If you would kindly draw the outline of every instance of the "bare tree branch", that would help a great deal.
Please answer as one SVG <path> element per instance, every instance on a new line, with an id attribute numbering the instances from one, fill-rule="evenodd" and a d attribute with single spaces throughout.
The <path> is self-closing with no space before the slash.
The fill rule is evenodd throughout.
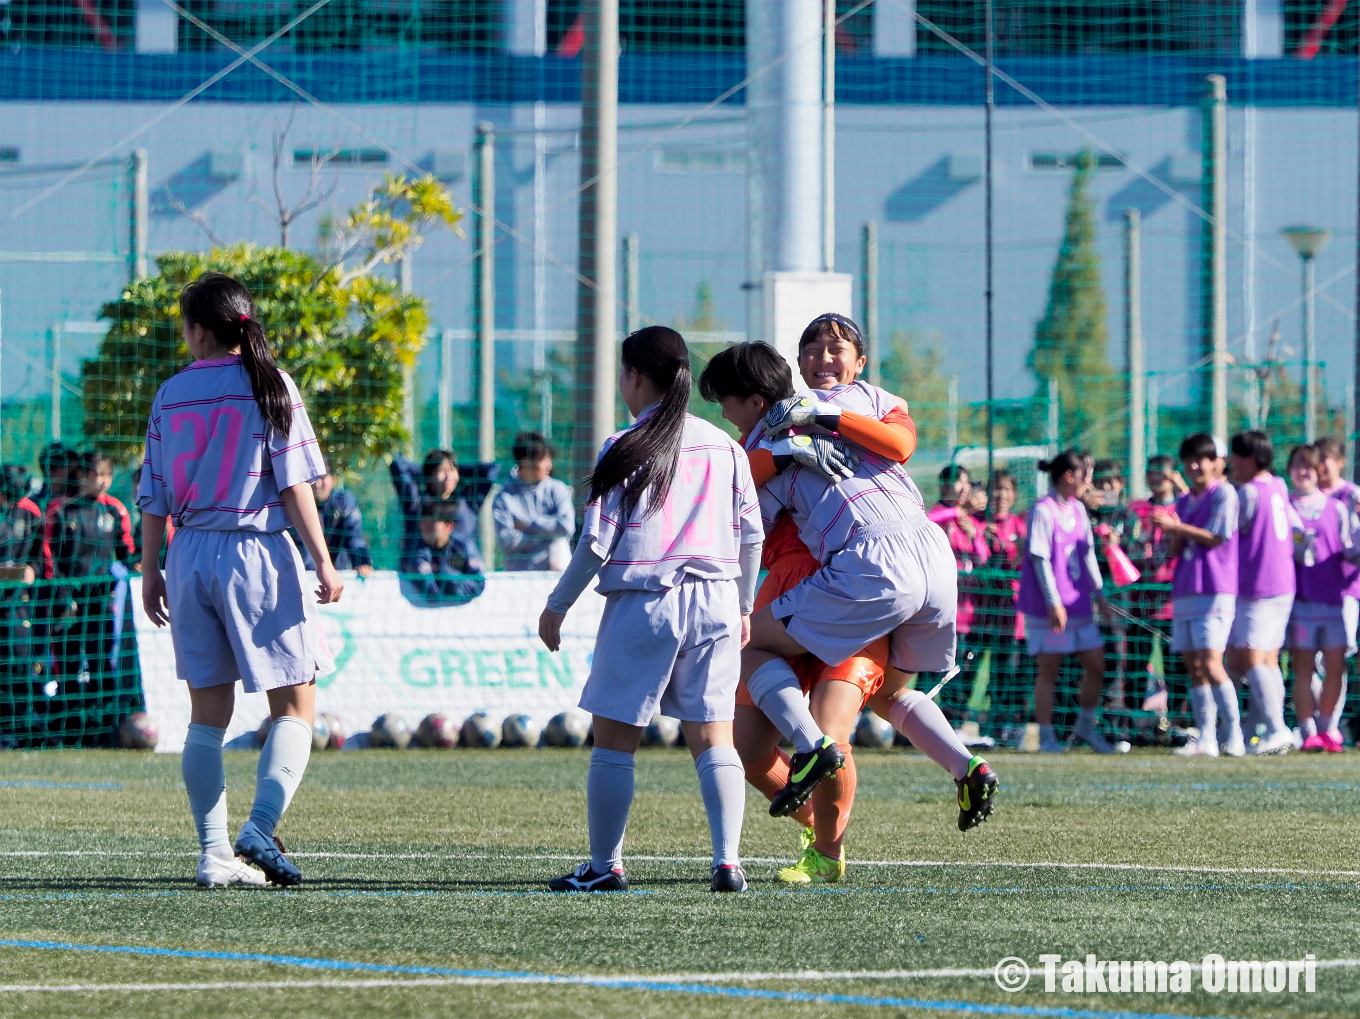
<path id="1" fill-rule="evenodd" d="M 322 188 L 321 176 L 325 166 L 338 154 L 339 148 L 325 154 L 312 152 L 310 178 L 305 192 L 296 204 L 290 205 L 284 194 L 282 183 L 282 173 L 287 139 L 294 121 L 297 105 L 294 101 L 286 122 L 276 126 L 272 134 L 272 182 L 274 194 L 274 204 L 272 208 L 256 195 L 250 196 L 252 201 L 266 211 L 280 229 L 280 247 L 289 248 L 292 225 L 302 215 L 329 201 L 338 190 L 339 180 L 334 178 L 328 188 Z"/>
<path id="2" fill-rule="evenodd" d="M 179 199 L 175 196 L 168 182 L 164 186 L 165 197 L 168 203 L 174 210 L 188 219 L 199 227 L 205 234 L 214 247 L 224 247 L 224 242 L 220 236 L 212 229 L 203 212 L 191 210 Z M 204 212 L 211 203 L 213 199 L 209 199 L 203 206 Z"/>

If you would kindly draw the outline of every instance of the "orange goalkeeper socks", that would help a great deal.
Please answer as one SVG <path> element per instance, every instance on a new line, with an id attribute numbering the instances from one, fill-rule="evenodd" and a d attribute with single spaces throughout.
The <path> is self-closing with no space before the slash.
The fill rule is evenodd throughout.
<path id="1" fill-rule="evenodd" d="M 838 745 L 845 755 L 845 766 L 825 779 L 813 790 L 810 801 L 813 806 L 815 836 L 814 849 L 832 859 L 839 859 L 842 851 L 842 841 L 852 810 L 857 784 L 857 772 L 851 746 L 847 743 Z"/>

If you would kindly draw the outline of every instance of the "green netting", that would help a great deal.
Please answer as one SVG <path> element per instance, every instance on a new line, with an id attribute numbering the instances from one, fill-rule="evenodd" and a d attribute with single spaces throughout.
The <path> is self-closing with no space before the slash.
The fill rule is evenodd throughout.
<path id="1" fill-rule="evenodd" d="M 358 500 L 375 567 L 400 567 L 404 524 L 388 472 L 392 457 L 446 447 L 466 466 L 493 460 L 507 478 L 516 434 L 535 428 L 557 447 L 556 474 L 579 483 L 597 439 L 584 427 L 596 402 L 623 425 L 623 407 L 586 378 L 597 240 L 616 253 L 618 276 L 598 331 L 600 350 L 642 323 L 679 327 L 701 360 L 728 343 L 767 337 L 766 272 L 786 269 L 775 235 L 804 219 L 819 234 L 824 209 L 813 202 L 791 217 L 774 205 L 778 174 L 822 175 L 821 158 L 784 148 L 761 119 L 780 71 L 823 44 L 771 29 L 778 0 L 621 0 L 617 163 L 593 175 L 581 167 L 598 101 L 582 85 L 598 58 L 584 0 L 190 0 L 15 0 L 0 7 L 0 458 L 39 475 L 39 451 L 53 440 L 115 458 L 112 494 L 130 506 L 150 393 L 188 358 L 178 341 L 173 295 L 202 266 L 228 267 L 251 283 L 284 367 L 297 377 L 331 463 Z M 1224 0 L 1078 3 L 995 0 L 991 245 L 986 220 L 985 12 L 982 0 L 835 0 L 834 230 L 817 266 L 849 275 L 850 309 L 870 327 L 869 376 L 909 400 L 921 442 L 910 468 L 928 496 L 944 463 L 986 470 L 989 411 L 994 462 L 1018 477 L 1022 507 L 1039 492 L 1033 461 L 1068 445 L 1122 462 L 1135 490 L 1141 485 L 1135 456 L 1172 452 L 1190 431 L 1263 427 L 1282 450 L 1313 434 L 1354 438 L 1357 6 L 1329 0 L 1287 0 L 1280 6 Z M 605 237 L 581 211 L 603 175 L 617 184 L 617 222 Z M 995 391 L 987 402 L 985 292 L 990 249 L 994 299 Z M 456 216 L 429 215 L 412 181 L 447 199 Z M 1327 232 L 1315 257 L 1300 261 L 1298 226 Z M 1125 293 L 1138 283 L 1141 330 L 1131 327 Z M 500 558 L 492 531 L 477 534 L 489 567 Z M 1112 672 L 1136 670 L 1142 650 L 1121 652 Z M 1132 212 L 1142 255 L 1129 261 Z M 693 412 L 720 421 L 696 396 Z"/>
<path id="2" fill-rule="evenodd" d="M 31 582 L 0 581 L 0 744 L 5 747 L 80 746 L 117 746 L 120 721 L 144 707 L 128 583 L 108 575 L 64 578 Z"/>

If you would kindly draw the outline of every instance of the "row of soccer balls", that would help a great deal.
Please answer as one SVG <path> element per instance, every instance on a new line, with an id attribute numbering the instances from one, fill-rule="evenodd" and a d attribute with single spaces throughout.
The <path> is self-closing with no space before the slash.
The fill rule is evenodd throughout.
<path id="1" fill-rule="evenodd" d="M 361 740 L 371 747 L 405 749 L 413 743 L 426 748 L 450 748 L 461 746 L 476 748 L 513 747 L 579 747 L 590 741 L 590 715 L 575 709 L 554 715 L 545 726 L 540 726 L 530 715 L 521 713 L 507 716 L 498 727 L 486 711 L 472 714 L 459 725 L 443 714 L 432 713 L 424 717 L 413 732 L 402 717 L 392 712 L 379 716 Z M 154 749 L 159 738 L 155 722 L 143 711 L 124 717 L 119 730 L 120 745 L 128 749 Z M 318 713 L 313 724 L 313 749 L 341 749 L 349 738 L 341 719 L 331 712 Z M 855 729 L 854 742 L 860 746 L 881 748 L 893 745 L 894 733 L 890 724 L 866 710 Z M 679 720 L 657 714 L 643 732 L 642 745 L 666 747 L 682 745 L 683 737 Z M 254 743 L 262 747 L 273 723 L 267 716 L 256 731 Z"/>
<path id="2" fill-rule="evenodd" d="M 591 716 L 578 710 L 568 710 L 554 716 L 542 727 L 528 714 L 511 714 L 498 726 L 486 712 L 476 712 L 458 725 L 445 715 L 433 713 L 424 717 L 413 733 L 403 718 L 395 714 L 383 714 L 375 720 L 368 734 L 367 745 L 371 747 L 404 749 L 412 744 L 428 748 L 450 748 L 458 746 L 487 749 L 497 747 L 581 747 L 591 738 Z M 867 710 L 860 719 L 853 738 L 856 745 L 875 748 L 892 747 L 895 734 L 892 725 Z M 679 719 L 657 714 L 643 731 L 642 746 L 671 747 L 683 745 L 684 740 Z M 313 736 L 315 749 L 338 748 L 346 739 L 335 715 L 322 714 L 317 719 Z M 265 721 L 256 740 L 262 745 L 267 735 L 269 720 Z"/>

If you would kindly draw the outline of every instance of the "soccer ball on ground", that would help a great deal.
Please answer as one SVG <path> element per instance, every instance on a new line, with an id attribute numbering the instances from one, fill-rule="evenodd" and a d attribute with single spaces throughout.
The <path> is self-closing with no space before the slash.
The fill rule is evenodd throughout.
<path id="1" fill-rule="evenodd" d="M 317 716 L 325 722 L 328 740 L 325 748 L 338 750 L 342 748 L 346 740 L 346 731 L 342 721 L 336 714 L 329 712 L 324 712 Z"/>
<path id="2" fill-rule="evenodd" d="M 317 714 L 314 718 L 312 726 L 312 748 L 314 752 L 324 750 L 329 746 L 330 735 L 329 728 L 325 716 Z"/>
<path id="3" fill-rule="evenodd" d="M 455 747 L 458 742 L 458 730 L 452 721 L 443 714 L 432 713 L 425 716 L 419 724 L 415 735 L 416 741 L 421 747 L 445 749 Z"/>
<path id="4" fill-rule="evenodd" d="M 542 727 L 538 725 L 530 715 L 521 713 L 509 716 L 502 723 L 502 747 L 537 747 L 543 734 Z"/>
<path id="5" fill-rule="evenodd" d="M 569 710 L 559 713 L 550 720 L 545 730 L 545 737 L 548 744 L 555 747 L 581 747 L 585 742 L 590 730 L 590 717 L 580 710 Z"/>
<path id="6" fill-rule="evenodd" d="M 679 720 L 669 716 L 658 714 L 653 716 L 652 720 L 644 730 L 641 741 L 644 746 L 672 747 L 678 744 L 681 728 Z"/>
<path id="7" fill-rule="evenodd" d="M 145 750 L 154 749 L 158 741 L 158 729 L 155 723 L 147 713 L 138 711 L 131 714 L 122 719 L 119 726 L 119 745 L 125 749 L 140 749 Z"/>
<path id="8" fill-rule="evenodd" d="M 854 733 L 854 745 L 869 748 L 886 748 L 894 745 L 895 731 L 891 723 L 881 718 L 871 711 L 865 710 L 858 721 Z"/>
<path id="9" fill-rule="evenodd" d="M 474 713 L 465 720 L 462 727 L 462 735 L 464 745 L 475 748 L 493 748 L 499 746 L 502 736 L 501 729 L 493 723 L 487 713 L 483 711 Z"/>
<path id="10" fill-rule="evenodd" d="M 386 713 L 374 720 L 370 736 L 370 747 L 405 749 L 411 741 L 411 734 L 406 722 L 398 715 Z"/>

